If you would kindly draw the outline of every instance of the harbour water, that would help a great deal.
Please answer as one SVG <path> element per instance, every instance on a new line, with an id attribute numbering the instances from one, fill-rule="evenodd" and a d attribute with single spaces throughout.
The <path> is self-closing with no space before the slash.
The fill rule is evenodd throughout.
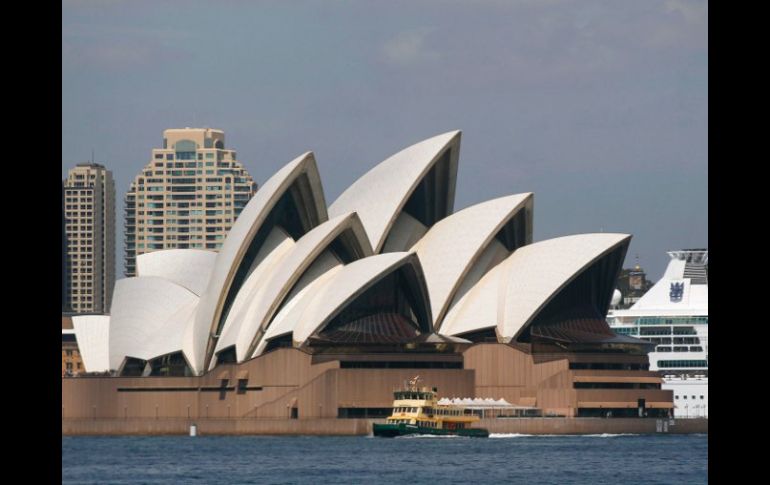
<path id="1" fill-rule="evenodd" d="M 589 435 L 577 436 L 494 434 L 488 439 L 449 437 L 406 437 L 393 439 L 368 437 L 236 436 L 188 436 L 62 437 L 62 476 L 64 484 L 284 484 L 307 483 L 317 484 L 402 483 L 417 484 L 484 483 L 571 484 L 707 484 L 708 435 Z"/>

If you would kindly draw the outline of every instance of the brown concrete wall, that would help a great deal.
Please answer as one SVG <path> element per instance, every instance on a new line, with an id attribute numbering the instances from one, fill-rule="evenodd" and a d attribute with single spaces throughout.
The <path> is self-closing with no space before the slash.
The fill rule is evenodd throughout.
<path id="1" fill-rule="evenodd" d="M 591 369 L 569 370 L 569 362 L 647 363 L 647 356 L 620 354 L 549 354 L 533 355 L 505 344 L 484 343 L 474 345 L 464 352 L 465 369 L 475 369 L 476 377 L 475 397 L 503 398 L 514 404 L 534 405 L 542 410 L 545 415 L 550 413 L 572 417 L 580 402 L 606 403 L 608 408 L 620 402 L 636 404 L 638 398 L 644 398 L 648 402 L 673 402 L 673 392 L 649 389 L 573 389 L 577 375 L 581 381 L 617 383 L 638 382 L 648 382 L 657 380 L 658 373 L 635 370 L 607 370 Z"/>
<path id="2" fill-rule="evenodd" d="M 576 372 L 582 377 L 595 376 L 607 381 L 622 380 L 629 376 L 648 376 L 646 371 L 570 371 L 567 357 L 536 363 L 531 355 L 504 344 L 476 344 L 465 352 L 465 369 L 399 369 L 341 368 L 338 360 L 313 364 L 311 355 L 294 348 L 279 349 L 241 364 L 220 365 L 214 371 L 199 377 L 83 377 L 62 379 L 62 418 L 82 419 L 182 418 L 186 419 L 243 418 L 285 419 L 291 417 L 291 409 L 297 407 L 299 418 L 337 418 L 339 407 L 384 408 L 392 406 L 392 392 L 406 380 L 418 374 L 422 377 L 422 385 L 439 388 L 439 397 L 479 397 L 504 398 L 512 403 L 540 407 L 544 412 L 572 416 L 579 402 L 591 403 L 593 407 L 612 407 L 619 402 L 634 404 L 639 397 L 658 404 L 672 401 L 672 391 L 611 389 L 573 389 Z M 243 393 L 237 389 L 239 378 L 247 377 L 247 389 Z"/>
<path id="3" fill-rule="evenodd" d="M 328 370 L 339 368 L 336 361 L 311 365 L 311 356 L 297 349 L 279 349 L 239 365 L 220 365 L 212 372 L 199 377 L 83 377 L 62 379 L 62 418 L 150 418 L 163 417 L 220 418 L 248 416 L 285 418 L 287 412 L 278 412 L 278 407 L 273 404 L 286 394 L 302 387 Z M 248 387 L 262 387 L 262 390 L 249 390 L 241 394 L 236 391 L 238 373 L 248 372 Z M 137 391 L 137 388 L 177 388 L 173 390 L 159 392 Z M 227 389 L 223 392 L 219 390 L 223 374 L 228 375 Z M 131 392 L 119 392 L 120 388 L 134 390 Z M 191 388 L 184 391 L 178 388 Z"/>
<path id="4" fill-rule="evenodd" d="M 540 383 L 556 373 L 569 369 L 569 363 L 566 358 L 535 364 L 532 356 L 505 344 L 490 343 L 474 345 L 464 352 L 464 369 L 476 369 L 476 384 L 477 388 L 490 387 L 516 387 L 520 388 L 535 387 Z"/>
<path id="5" fill-rule="evenodd" d="M 416 375 L 422 377 L 419 385 L 429 387 L 437 387 L 439 397 L 462 397 L 473 396 L 474 390 L 474 374 L 473 370 L 450 369 L 365 369 L 339 369 L 337 388 L 339 407 L 391 407 L 393 403 L 393 391 L 403 386 L 404 381 Z"/>
<path id="6" fill-rule="evenodd" d="M 468 397 L 474 394 L 474 371 L 458 369 L 340 369 L 337 361 L 311 365 L 311 356 L 297 349 L 279 349 L 240 365 L 224 365 L 201 377 L 82 377 L 62 380 L 62 418 L 152 418 L 282 418 L 290 418 L 291 407 L 296 407 L 300 418 L 337 418 L 339 407 L 391 407 L 393 399 L 392 391 L 417 374 L 423 378 L 423 385 L 438 387 L 442 396 Z M 248 386 L 262 389 L 237 393 L 237 377 L 248 371 Z M 223 375 L 229 377 L 226 390 L 221 388 Z M 159 388 L 167 389 L 162 391 L 150 391 Z"/>
<path id="7" fill-rule="evenodd" d="M 636 407 L 637 399 L 646 399 L 647 402 L 673 402 L 673 391 L 669 390 L 628 389 L 578 389 L 576 392 L 578 402 L 606 402 L 629 403 L 634 405 L 630 407 Z"/>

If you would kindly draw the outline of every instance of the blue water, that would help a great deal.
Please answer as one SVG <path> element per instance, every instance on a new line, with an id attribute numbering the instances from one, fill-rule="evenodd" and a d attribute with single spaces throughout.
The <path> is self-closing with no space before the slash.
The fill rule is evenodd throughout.
<path id="1" fill-rule="evenodd" d="M 494 435 L 489 439 L 450 437 L 405 437 L 396 439 L 357 437 L 178 436 L 172 437 L 62 437 L 62 475 L 64 484 L 292 484 L 296 483 L 327 484 L 391 483 L 443 485 L 452 483 L 597 484 L 707 484 L 707 435 L 618 435 L 550 436 Z"/>

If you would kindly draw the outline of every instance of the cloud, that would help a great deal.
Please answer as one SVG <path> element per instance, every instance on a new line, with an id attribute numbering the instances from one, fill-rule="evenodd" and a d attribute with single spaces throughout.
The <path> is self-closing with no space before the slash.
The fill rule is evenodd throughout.
<path id="1" fill-rule="evenodd" d="M 426 47 L 425 42 L 426 37 L 435 29 L 429 28 L 422 28 L 417 30 L 402 32 L 385 42 L 382 48 L 382 52 L 386 61 L 392 64 L 401 65 L 409 65 L 437 59 L 439 58 L 439 54 Z"/>

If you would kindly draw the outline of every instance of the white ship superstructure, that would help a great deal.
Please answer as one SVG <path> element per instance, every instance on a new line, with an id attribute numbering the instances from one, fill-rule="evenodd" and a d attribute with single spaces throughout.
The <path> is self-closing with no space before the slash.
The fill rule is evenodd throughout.
<path id="1" fill-rule="evenodd" d="M 649 353 L 650 370 L 661 371 L 664 377 L 663 389 L 674 390 L 675 417 L 708 417 L 708 279 L 707 272 L 708 250 L 682 250 L 668 252 L 671 259 L 662 278 L 629 309 L 611 311 L 606 318 L 615 332 L 649 341 L 656 345 L 655 350 Z"/>

